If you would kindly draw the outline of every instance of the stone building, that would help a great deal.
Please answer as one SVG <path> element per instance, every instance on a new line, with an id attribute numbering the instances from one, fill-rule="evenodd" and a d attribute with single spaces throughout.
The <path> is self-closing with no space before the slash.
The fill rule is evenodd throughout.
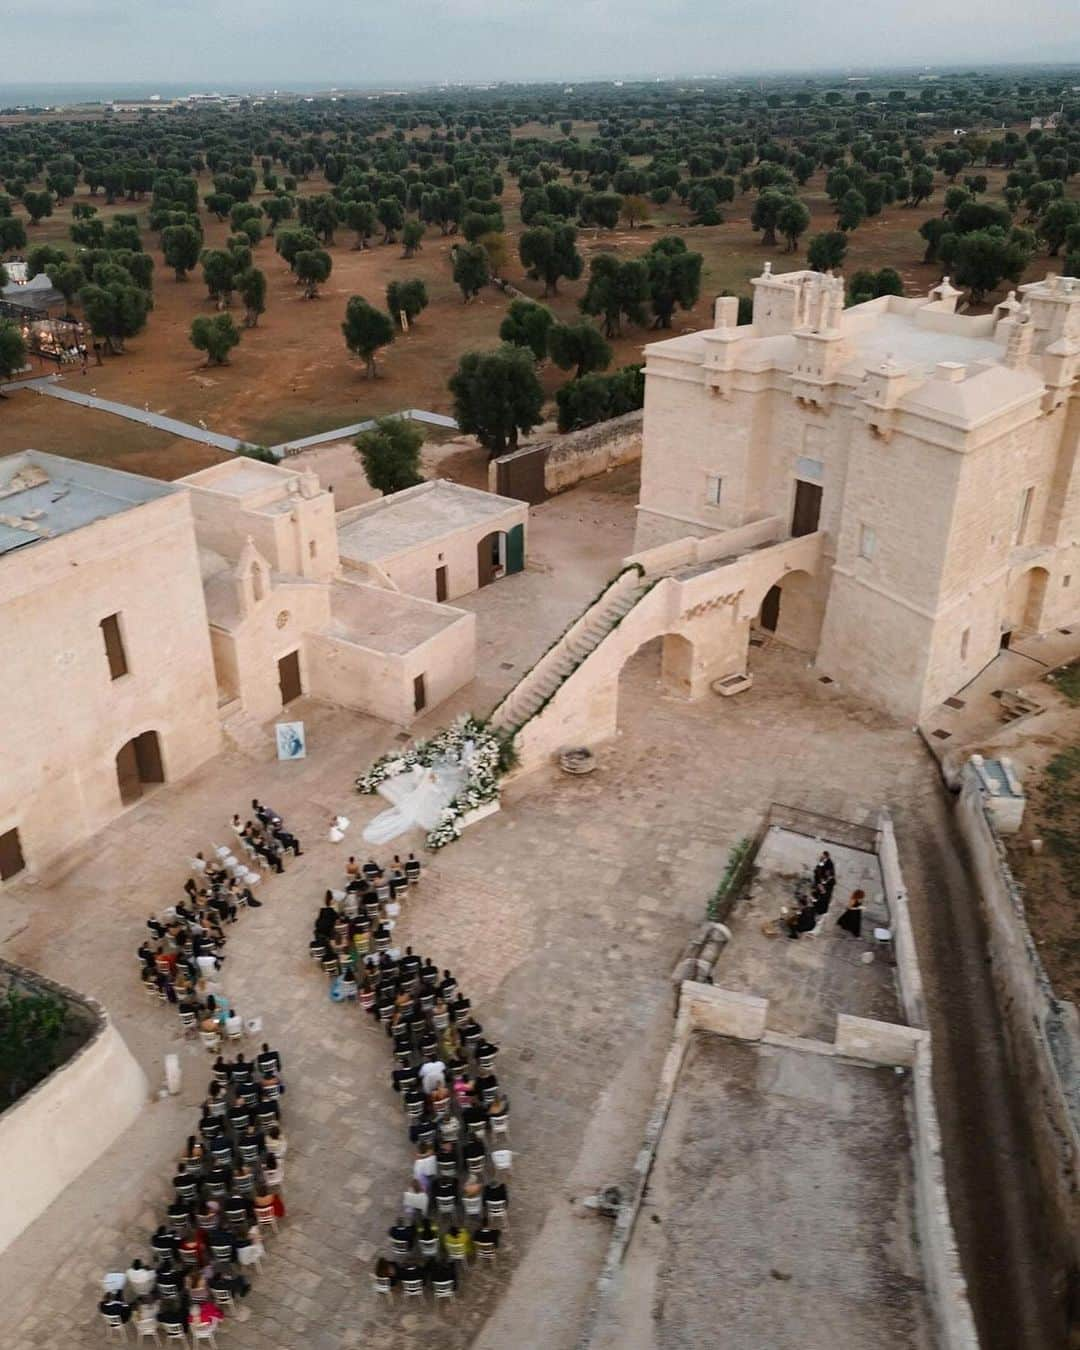
<path id="1" fill-rule="evenodd" d="M 738 327 L 733 297 L 716 301 L 715 328 L 648 345 L 642 474 L 636 544 L 641 557 L 679 541 L 708 540 L 707 557 L 747 554 L 735 531 L 765 531 L 749 548 L 813 534 L 820 541 L 815 564 L 794 570 L 782 557 L 750 621 L 813 656 L 822 673 L 898 716 L 916 720 L 974 677 L 1016 633 L 1046 631 L 1078 617 L 1080 577 L 1080 400 L 1080 280 L 1055 276 L 1020 288 L 986 316 L 958 315 L 958 293 L 946 279 L 925 298 L 883 297 L 845 310 L 842 280 L 804 270 L 773 276 L 768 263 L 754 286 L 753 322 Z"/>
<path id="2" fill-rule="evenodd" d="M 10 723 L 0 756 L 0 883 L 26 868 L 40 872 L 89 838 L 152 785 L 186 776 L 218 752 L 225 735 L 252 748 L 272 745 L 265 724 L 303 693 L 405 726 L 474 678 L 476 615 L 418 595 L 371 569 L 343 571 L 333 496 L 309 473 L 244 458 L 233 458 L 170 484 L 29 450 L 0 460 L 0 611 Z M 434 584 L 441 555 L 455 559 L 455 596 L 524 563 L 524 505 L 467 489 L 463 507 L 452 485 L 433 484 L 407 492 L 403 509 L 414 535 L 408 566 Z M 383 522 L 403 515 L 391 497 L 370 515 L 375 554 L 385 545 Z M 349 548 L 365 550 L 365 523 L 346 511 Z M 512 557 L 497 570 L 494 549 L 515 532 Z M 449 494 L 454 510 L 424 510 Z"/>
<path id="3" fill-rule="evenodd" d="M 27 866 L 36 868 L 95 833 L 151 784 L 185 775 L 218 751 L 221 740 L 216 691 L 189 494 L 178 486 L 33 451 L 0 459 L 0 639 L 4 649 L 6 726 L 0 757 L 0 882 Z"/>

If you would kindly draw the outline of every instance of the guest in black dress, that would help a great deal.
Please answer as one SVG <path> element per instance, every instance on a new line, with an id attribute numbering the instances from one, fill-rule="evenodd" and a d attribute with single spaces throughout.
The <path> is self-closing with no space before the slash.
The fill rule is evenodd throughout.
<path id="1" fill-rule="evenodd" d="M 863 890 L 857 890 L 852 893 L 847 908 L 837 921 L 838 926 L 842 928 L 854 937 L 858 938 L 861 934 L 862 912 L 862 905 L 865 897 Z"/>

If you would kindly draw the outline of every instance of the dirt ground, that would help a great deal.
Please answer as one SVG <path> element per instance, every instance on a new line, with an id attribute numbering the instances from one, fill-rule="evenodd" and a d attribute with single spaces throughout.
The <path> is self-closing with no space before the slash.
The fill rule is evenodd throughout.
<path id="1" fill-rule="evenodd" d="M 259 244 L 253 256 L 268 278 L 267 310 L 256 328 L 246 331 L 228 366 L 208 371 L 187 339 L 193 317 L 213 311 L 198 270 L 181 284 L 164 264 L 154 234 L 144 233 L 145 245 L 155 258 L 155 307 L 145 332 L 128 344 L 128 353 L 90 370 L 84 381 L 101 395 L 143 406 L 260 444 L 274 444 L 407 407 L 451 412 L 447 381 L 463 351 L 493 345 L 510 298 L 492 287 L 466 306 L 452 280 L 449 253 L 453 241 L 429 230 L 420 254 L 406 261 L 398 244 L 355 250 L 353 234 L 341 228 L 332 247 L 333 273 L 315 300 L 304 300 L 269 238 Z M 754 194 L 742 194 L 725 208 L 725 223 L 716 227 L 689 226 L 685 208 L 675 202 L 656 209 L 652 220 L 635 230 L 581 230 L 578 242 L 586 264 L 585 275 L 546 300 L 561 320 L 575 319 L 586 284 L 589 259 L 600 251 L 634 257 L 672 228 L 705 257 L 700 300 L 691 312 L 677 314 L 672 333 L 709 327 L 713 297 L 722 290 L 749 294 L 749 281 L 769 258 L 779 272 L 804 265 L 804 253 L 764 247 L 748 223 Z M 75 450 L 99 463 L 176 478 L 221 456 L 190 442 L 157 443 L 133 424 L 106 436 L 87 423 L 85 445 L 58 431 L 47 446 L 36 395 L 20 392 L 0 405 L 0 454 L 35 445 L 42 449 Z M 425 279 L 431 302 L 409 334 L 400 336 L 380 357 L 380 376 L 370 381 L 344 347 L 340 327 L 346 300 L 356 293 L 381 306 L 388 280 L 414 276 Z M 910 294 L 924 291 L 940 277 L 940 268 L 920 263 L 924 246 L 916 231 L 921 221 L 941 209 L 942 188 L 916 211 L 894 205 L 853 232 L 845 271 L 889 265 L 899 269 Z M 517 254 L 519 191 L 509 180 L 503 200 L 510 256 L 504 275 L 516 288 L 539 299 L 544 287 L 525 278 Z M 806 237 L 834 226 L 834 218 L 819 171 L 799 193 L 814 216 Z M 66 243 L 73 201 L 29 231 L 30 243 Z M 642 347 L 655 335 L 635 327 L 614 341 L 614 365 L 640 360 Z M 207 248 L 221 247 L 229 232 L 228 225 L 203 214 Z M 100 196 L 94 199 L 103 218 L 132 209 L 145 219 L 148 204 L 120 202 L 106 208 Z M 549 397 L 567 376 L 548 364 L 540 374 Z M 1000 192 L 1004 172 L 989 169 L 990 199 Z M 1028 279 L 1043 276 L 1050 264 L 1042 255 L 1033 262 Z M 313 179 L 300 186 L 307 194 L 326 190 L 326 183 Z M 84 189 L 72 200 L 88 200 Z"/>
<path id="2" fill-rule="evenodd" d="M 1031 723 L 1035 764 L 1031 764 L 1023 782 L 1028 801 L 1020 834 L 1005 839 L 1011 868 L 1023 888 L 1027 921 L 1054 989 L 1060 997 L 1075 1002 L 1080 998 L 1080 817 L 1080 707 L 1069 706 L 1059 710 L 1051 728 L 1041 717 Z M 1040 852 L 1032 852 L 1031 841 L 1043 840 Z"/>

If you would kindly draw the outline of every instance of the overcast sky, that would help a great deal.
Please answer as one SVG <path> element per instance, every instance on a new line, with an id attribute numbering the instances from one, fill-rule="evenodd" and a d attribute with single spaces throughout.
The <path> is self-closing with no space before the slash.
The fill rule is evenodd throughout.
<path id="1" fill-rule="evenodd" d="M 561 79 L 896 65 L 1080 60 L 1080 8 L 1074 0 L 842 0 L 304 0 L 25 0 L 4 8 L 2 81 L 143 81 L 215 83 L 377 85 L 438 80 Z"/>

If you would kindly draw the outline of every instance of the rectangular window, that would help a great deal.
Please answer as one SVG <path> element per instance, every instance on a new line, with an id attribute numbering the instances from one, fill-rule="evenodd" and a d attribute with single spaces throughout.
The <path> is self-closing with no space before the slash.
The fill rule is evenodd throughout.
<path id="1" fill-rule="evenodd" d="M 425 679 L 423 674 L 414 677 L 414 712 L 420 712 L 426 707 L 426 696 Z"/>
<path id="2" fill-rule="evenodd" d="M 22 871 L 25 865 L 18 828 L 13 828 L 0 835 L 0 880 L 6 880 Z"/>
<path id="3" fill-rule="evenodd" d="M 709 475 L 707 479 L 707 503 L 713 505 L 717 505 L 721 504 L 723 478 L 716 475 Z"/>
<path id="4" fill-rule="evenodd" d="M 113 614 L 102 620 L 100 626 L 102 632 L 111 679 L 116 680 L 129 672 L 119 620 L 119 614 Z"/>
<path id="5" fill-rule="evenodd" d="M 1063 588 L 1069 588 L 1071 581 L 1071 574 L 1067 574 L 1063 577 L 1062 584 Z"/>
<path id="6" fill-rule="evenodd" d="M 860 525 L 858 552 L 860 557 L 868 560 L 874 558 L 876 551 L 876 533 L 872 528 L 866 525 Z"/>
<path id="7" fill-rule="evenodd" d="M 960 656 L 962 661 L 967 659 L 970 635 L 970 628 L 965 628 L 962 633 L 960 647 Z"/>
<path id="8" fill-rule="evenodd" d="M 1023 492 L 1018 512 L 1015 541 L 1017 545 L 1023 544 L 1028 526 L 1034 494 L 1034 487 L 1029 487 Z"/>

